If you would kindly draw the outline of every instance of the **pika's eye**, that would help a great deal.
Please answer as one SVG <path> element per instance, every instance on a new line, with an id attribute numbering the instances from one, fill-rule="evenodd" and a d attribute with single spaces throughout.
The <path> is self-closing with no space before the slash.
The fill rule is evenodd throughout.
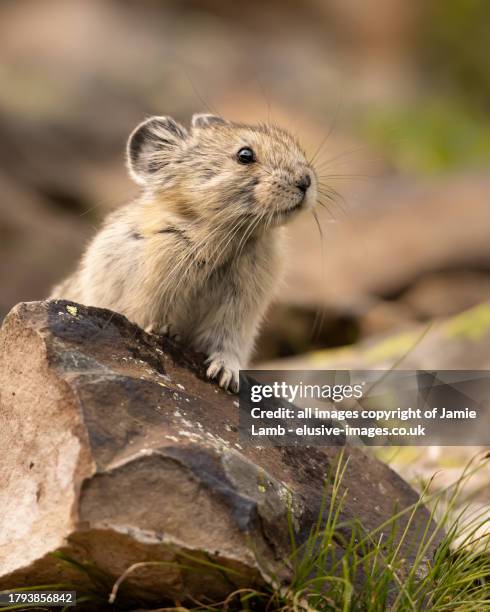
<path id="1" fill-rule="evenodd" d="M 250 164 L 254 162 L 255 160 L 255 155 L 252 149 L 248 147 L 243 147 L 238 151 L 237 156 L 237 161 L 242 164 Z"/>

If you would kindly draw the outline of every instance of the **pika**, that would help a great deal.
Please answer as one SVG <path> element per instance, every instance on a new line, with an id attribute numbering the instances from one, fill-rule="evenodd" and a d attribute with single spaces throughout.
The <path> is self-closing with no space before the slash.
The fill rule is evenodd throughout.
<path id="1" fill-rule="evenodd" d="M 217 381 L 221 387 L 237 393 L 239 386 L 239 370 L 247 365 L 260 322 L 271 299 L 280 274 L 284 226 L 300 213 L 313 207 L 317 197 L 317 177 L 296 139 L 284 129 L 269 124 L 251 125 L 231 122 L 212 114 L 195 114 L 189 131 L 170 117 L 154 116 L 141 123 L 130 135 L 127 145 L 127 163 L 130 175 L 142 188 L 141 197 L 111 214 L 88 246 L 74 274 L 55 288 L 50 297 L 68 299 L 92 306 L 108 308 L 123 314 L 149 332 L 179 336 L 182 342 L 207 355 L 207 377 Z"/>

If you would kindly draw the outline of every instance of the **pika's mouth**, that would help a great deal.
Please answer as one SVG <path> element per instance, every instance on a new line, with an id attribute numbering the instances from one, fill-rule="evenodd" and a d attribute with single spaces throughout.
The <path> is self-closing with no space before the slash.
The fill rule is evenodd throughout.
<path id="1" fill-rule="evenodd" d="M 304 198 L 302 198 L 298 203 L 292 206 L 285 209 L 280 210 L 276 213 L 282 216 L 288 216 L 298 210 L 302 208 L 304 203 Z"/>
<path id="2" fill-rule="evenodd" d="M 302 198 L 297 204 L 289 208 L 286 212 L 289 213 L 299 209 L 303 207 L 304 202 L 304 198 Z"/>

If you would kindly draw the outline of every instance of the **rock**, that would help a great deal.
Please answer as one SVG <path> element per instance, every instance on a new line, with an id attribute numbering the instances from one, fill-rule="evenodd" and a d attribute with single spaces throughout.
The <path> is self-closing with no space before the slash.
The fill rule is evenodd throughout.
<path id="1" fill-rule="evenodd" d="M 423 276 L 400 294 L 399 299 L 419 320 L 427 320 L 455 315 L 481 303 L 490 301 L 490 276 L 488 272 L 467 270 L 448 270 Z"/>
<path id="2" fill-rule="evenodd" d="M 182 350 L 170 340 L 147 334 L 116 313 L 63 301 L 21 303 L 6 316 L 0 337 L 0 515 L 0 589 L 70 581 L 81 591 L 88 585 L 88 573 L 76 571 L 76 564 L 61 561 L 53 552 L 77 563 L 89 562 L 108 592 L 115 580 L 134 563 L 164 561 L 167 565 L 146 565 L 129 574 L 121 589 L 146 604 L 206 597 L 216 600 L 241 587 L 261 587 L 275 575 L 277 580 L 287 580 L 292 569 L 285 561 L 289 552 L 288 507 L 300 542 L 304 540 L 319 514 L 325 479 L 339 459 L 339 448 L 243 448 L 239 440 L 237 399 L 206 381 L 201 357 Z M 388 467 L 356 448 L 345 449 L 349 460 L 342 489 L 350 491 L 340 521 L 356 519 L 369 531 L 390 518 L 394 510 L 416 503 L 418 495 Z M 430 517 L 425 508 L 418 509 L 407 540 L 412 543 Z M 200 564 L 198 560 L 220 563 L 224 571 Z M 410 558 L 414 551 L 401 549 Z"/>
<path id="3" fill-rule="evenodd" d="M 490 181 L 482 176 L 464 175 L 434 181 L 378 180 L 351 199 L 358 204 L 354 208 L 349 198 L 350 210 L 346 219 L 333 210 L 339 222 L 333 225 L 322 209 L 317 212 L 323 225 L 324 249 L 322 255 L 321 242 L 313 220 L 308 216 L 298 218 L 291 230 L 292 246 L 289 250 L 287 277 L 278 300 L 289 304 L 354 309 L 361 314 L 371 307 L 373 298 L 390 295 L 408 287 L 424 274 L 453 270 L 485 270 L 488 278 L 490 263 L 490 225 L 488 221 L 488 193 Z M 459 280 L 455 278 L 453 291 L 461 291 Z M 460 218 L 464 209 L 464 223 Z"/>
<path id="4" fill-rule="evenodd" d="M 306 305 L 302 307 L 283 303 L 275 303 L 270 308 L 267 314 L 254 351 L 254 360 L 258 362 L 295 355 L 314 350 L 323 349 L 327 346 L 341 346 L 355 342 L 359 335 L 359 323 L 347 313 L 329 309 L 317 310 Z"/>
<path id="5" fill-rule="evenodd" d="M 343 369 L 389 369 L 393 367 L 406 370 L 458 370 L 486 370 L 490 368 L 490 303 L 484 302 L 455 316 L 425 324 L 415 324 L 400 332 L 393 334 L 384 334 L 364 341 L 356 345 L 317 351 L 294 357 L 263 363 L 261 367 L 274 370 Z"/>

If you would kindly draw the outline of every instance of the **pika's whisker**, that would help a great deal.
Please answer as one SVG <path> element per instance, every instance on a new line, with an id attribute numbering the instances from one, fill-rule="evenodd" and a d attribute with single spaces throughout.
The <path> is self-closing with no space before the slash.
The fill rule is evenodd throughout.
<path id="1" fill-rule="evenodd" d="M 313 216 L 319 233 L 320 238 L 321 256 L 321 287 L 325 287 L 325 269 L 324 265 L 325 261 L 324 256 L 324 236 L 322 228 L 316 212 L 312 211 Z M 312 337 L 315 338 L 320 333 L 323 326 L 325 313 L 323 307 L 319 306 L 316 310 L 312 330 Z"/>

